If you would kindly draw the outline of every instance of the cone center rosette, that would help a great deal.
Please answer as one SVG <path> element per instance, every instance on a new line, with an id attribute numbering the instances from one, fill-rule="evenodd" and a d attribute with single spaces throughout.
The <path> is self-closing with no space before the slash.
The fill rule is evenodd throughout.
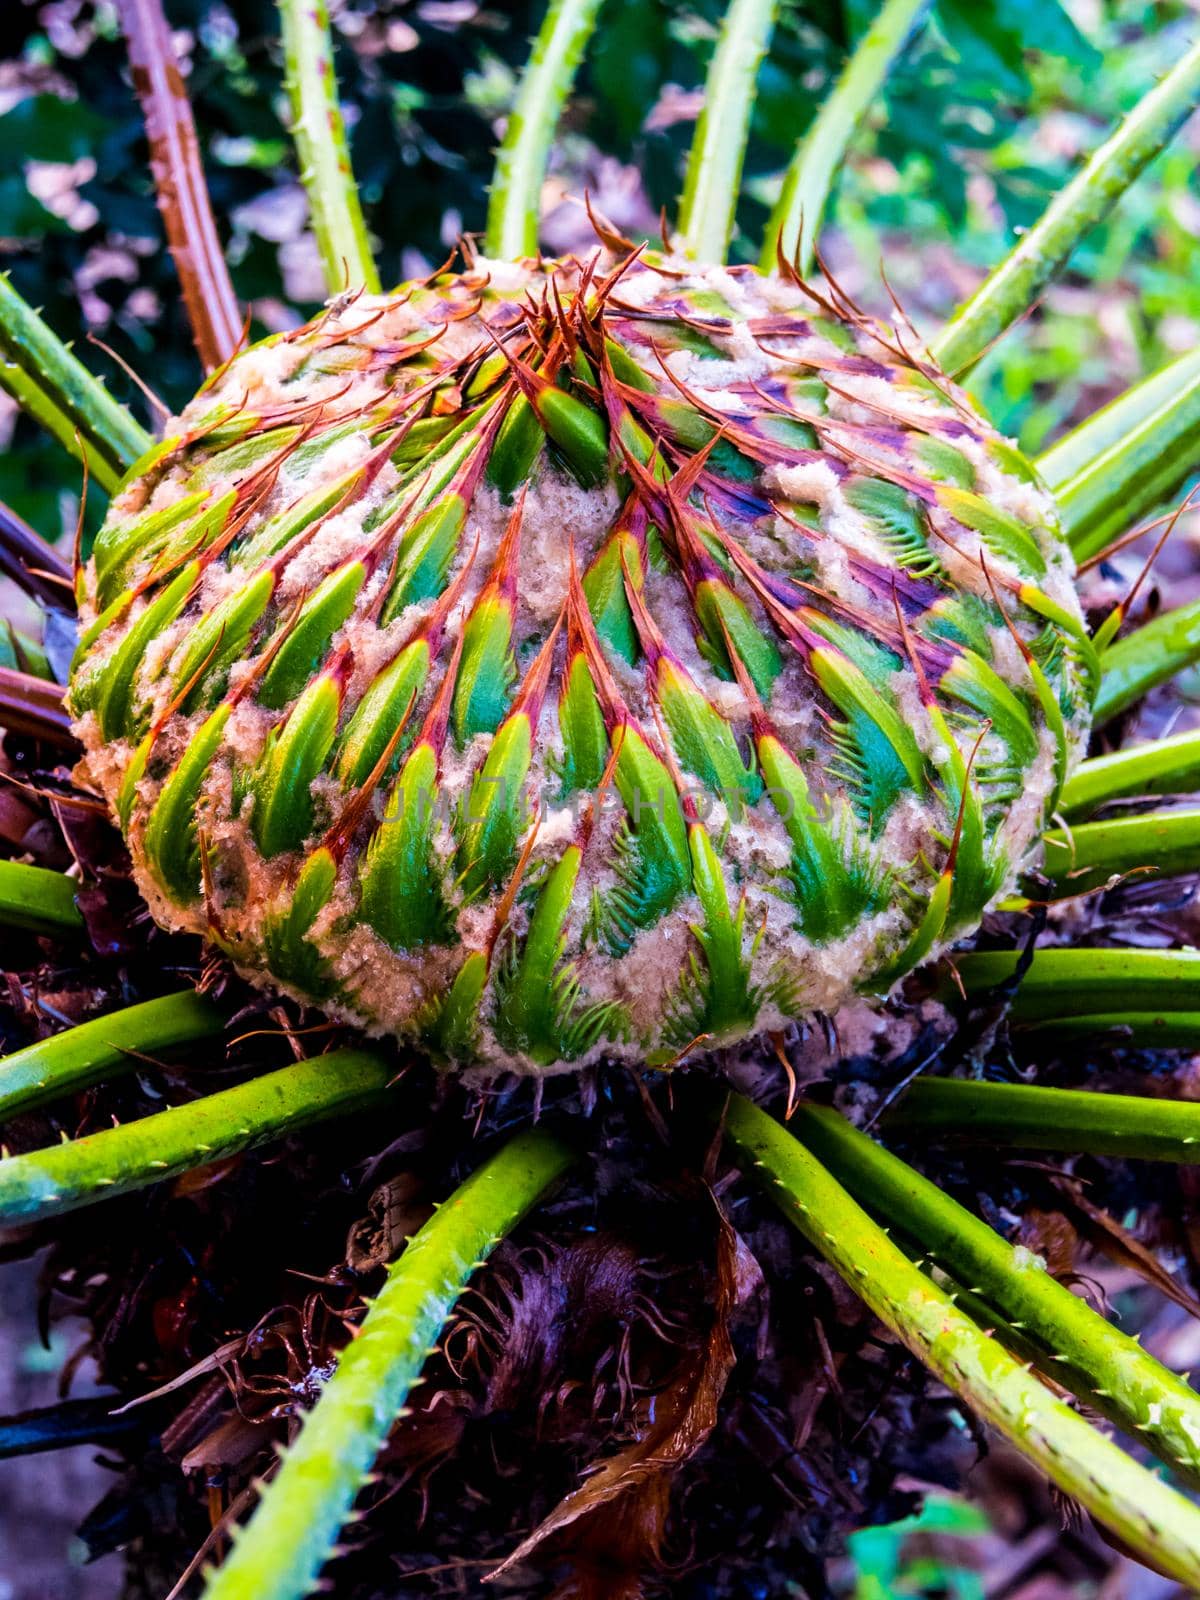
<path id="1" fill-rule="evenodd" d="M 698 1039 L 718 1045 L 891 984 L 977 922 L 1025 863 L 1085 734 L 1095 674 L 1051 500 L 1026 463 L 941 375 L 906 354 L 915 343 L 785 279 L 664 259 L 479 265 L 377 298 L 344 296 L 309 326 L 254 346 L 209 382 L 118 494 L 81 579 L 84 632 L 70 694 L 90 778 L 113 806 L 157 920 L 208 936 L 251 976 L 460 1064 L 544 1070 L 605 1055 L 668 1056 Z"/>

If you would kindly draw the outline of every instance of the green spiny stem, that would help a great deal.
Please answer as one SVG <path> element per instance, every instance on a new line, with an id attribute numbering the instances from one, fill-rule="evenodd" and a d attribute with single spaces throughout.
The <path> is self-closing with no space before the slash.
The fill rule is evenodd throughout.
<path id="1" fill-rule="evenodd" d="M 1101 654 L 1102 676 L 1094 711 L 1094 724 L 1099 726 L 1133 705 L 1148 693 L 1200 659 L 1200 600 L 1163 613 L 1117 641 Z"/>
<path id="2" fill-rule="evenodd" d="M 595 23 L 601 0 L 552 0 L 525 70 L 497 157 L 489 204 L 485 245 L 488 255 L 509 260 L 534 255 L 537 250 L 541 191 L 548 164 L 551 142 L 566 98 Z"/>
<path id="3" fill-rule="evenodd" d="M 312 1592 L 386 1436 L 420 1374 L 429 1351 L 473 1271 L 571 1163 L 572 1152 L 548 1132 L 538 1129 L 521 1133 L 466 1180 L 407 1243 L 313 1408 L 275 1478 L 265 1486 L 258 1511 L 237 1537 L 227 1561 L 209 1578 L 205 1600 L 298 1600 Z"/>
<path id="4" fill-rule="evenodd" d="M 69 415 L 57 404 L 50 391 L 44 388 L 11 359 L 0 341 L 0 388 L 6 392 L 24 414 L 52 435 L 78 460 L 83 459 L 76 436 L 76 426 Z M 119 474 L 101 457 L 96 461 L 89 452 L 87 459 L 91 475 L 101 488 L 110 494 L 119 480 Z"/>
<path id="5" fill-rule="evenodd" d="M 932 344 L 932 353 L 946 371 L 957 374 L 972 364 L 995 339 L 1031 306 L 1047 283 L 1064 266 L 1079 239 L 1101 219 L 1172 136 L 1193 109 L 1200 94 L 1200 40 L 1138 104 L 1065 187 Z"/>
<path id="6" fill-rule="evenodd" d="M 1200 369 L 1200 352 L 1189 351 L 1165 364 L 1152 374 L 1133 385 L 1086 419 L 1037 458 L 1036 466 L 1045 483 L 1056 493 L 1145 419 L 1155 413 L 1185 386 Z"/>
<path id="7" fill-rule="evenodd" d="M 689 156 L 677 227 L 685 253 L 705 263 L 724 263 L 732 234 L 759 67 L 768 47 L 777 9 L 777 0 L 733 0 L 726 11 L 706 81 L 704 99 Z"/>
<path id="8" fill-rule="evenodd" d="M 800 1105 L 789 1122 L 789 1130 L 807 1146 L 858 1201 L 921 1246 L 931 1259 L 1001 1311 L 1020 1333 L 1032 1336 L 1048 1353 L 1040 1363 L 1054 1380 L 1095 1404 L 1118 1426 L 1141 1434 L 1146 1444 L 1171 1466 L 1183 1469 L 1192 1480 L 1200 1479 L 1200 1395 L 1051 1276 L 1041 1263 L 1023 1258 L 1006 1240 L 932 1183 L 827 1107 Z"/>
<path id="9" fill-rule="evenodd" d="M 84 920 L 74 900 L 79 884 L 61 872 L 9 861 L 0 861 L 0 925 L 38 933 L 60 935 L 83 930 Z"/>
<path id="10" fill-rule="evenodd" d="M 1200 952 L 1105 948 L 1051 948 L 1038 950 L 1012 1001 L 1011 1014 L 1016 1021 L 1040 1023 L 1070 1016 L 1096 1015 L 1111 1009 L 1117 998 L 1123 1011 L 1169 1013 L 1200 1010 Z M 975 951 L 954 958 L 957 979 L 969 995 L 982 993 L 1012 979 L 1019 959 L 1017 951 Z M 958 985 L 948 979 L 942 988 L 946 997 L 958 993 Z"/>
<path id="11" fill-rule="evenodd" d="M 279 4 L 295 142 L 302 181 L 309 200 L 315 237 L 320 251 L 327 286 L 331 294 L 362 287 L 374 294 L 381 288 L 351 166 L 345 126 L 337 95 L 333 42 L 326 0 L 281 0 Z"/>
<path id="12" fill-rule="evenodd" d="M 959 1309 L 979 1327 L 997 1339 L 1027 1367 L 1036 1368 L 1046 1380 L 1071 1393 L 1086 1407 L 1129 1431 L 1137 1432 L 1136 1424 L 1115 1414 L 1108 1395 L 1092 1388 L 1079 1368 L 1071 1367 L 1069 1377 L 1059 1369 L 1055 1353 L 1028 1327 L 1015 1325 L 1002 1315 L 995 1304 L 966 1288 L 939 1263 L 928 1261 L 924 1253 L 901 1238 L 897 1241 L 918 1266 L 928 1268 L 940 1286 L 944 1288 Z M 1175 1461 L 1171 1461 L 1174 1475 L 1190 1488 L 1200 1487 L 1200 1478 Z"/>
<path id="13" fill-rule="evenodd" d="M 155 1184 L 282 1136 L 308 1124 L 376 1104 L 384 1094 L 392 1072 L 381 1059 L 358 1050 L 341 1050 L 266 1074 L 239 1085 L 152 1116 L 67 1143 L 0 1161 L 0 1222 L 25 1222 L 63 1213 Z"/>
<path id="14" fill-rule="evenodd" d="M 90 471 L 102 488 L 111 491 L 134 462 L 151 446 L 150 436 L 63 344 L 16 291 L 6 274 L 0 274 L 0 384 L 22 407 L 30 410 L 76 457 L 86 457 Z"/>
<path id="15" fill-rule="evenodd" d="M 1200 788 L 1200 731 L 1192 731 L 1120 750 L 1085 761 L 1067 781 L 1060 796 L 1059 813 L 1068 818 L 1086 815 L 1106 803 L 1131 796 L 1181 794 Z"/>
<path id="16" fill-rule="evenodd" d="M 221 1034 L 224 1017 L 211 1003 L 193 991 L 184 991 L 129 1007 L 80 1024 L 24 1048 L 0 1060 L 0 1121 L 135 1067 L 138 1055 L 153 1055 L 178 1045 Z"/>
<path id="17" fill-rule="evenodd" d="M 897 1337 L 961 1398 L 1134 1551 L 1143 1554 L 1158 1569 L 1194 1586 L 1200 1583 L 1200 1510 L 1133 1460 L 1055 1396 L 1012 1355 L 957 1308 L 951 1298 L 914 1265 L 801 1142 L 744 1098 L 732 1096 L 724 1126 L 741 1158 L 780 1209 Z"/>
<path id="18" fill-rule="evenodd" d="M 1194 871 L 1200 856 L 1200 809 L 1182 808 L 1171 811 L 1133 814 L 1076 825 L 1067 830 L 1056 828 L 1044 834 L 1043 871 L 1064 895 L 1083 892 L 1100 886 L 1116 875 L 1135 872 L 1139 878 L 1163 878 Z"/>
<path id="19" fill-rule="evenodd" d="M 1085 562 L 1102 551 L 1114 539 L 1148 513 L 1163 505 L 1194 469 L 1200 437 L 1200 360 L 1190 380 L 1166 403 L 1061 488 L 1056 498 L 1063 528 L 1076 559 Z"/>
<path id="20" fill-rule="evenodd" d="M 914 1083 L 887 1118 L 888 1129 L 920 1132 L 922 1137 L 941 1137 L 1014 1146 L 1200 1165 L 1200 1102 L 954 1079 L 922 1079 Z"/>
<path id="21" fill-rule="evenodd" d="M 1063 529 L 1078 560 L 1087 560 L 1104 549 L 1105 545 L 1171 496 L 1193 470 L 1200 441 L 1200 351 L 1190 351 L 1115 400 L 1039 459 L 1038 466 L 1057 499 Z"/>
<path id="22" fill-rule="evenodd" d="M 769 221 L 760 263 L 764 272 L 775 270 L 779 249 L 788 260 L 797 260 L 801 273 L 809 273 L 834 174 L 854 133 L 885 80 L 890 67 L 920 21 L 929 0 L 887 0 L 850 57 L 836 85 L 825 100 L 799 146 L 785 177 L 782 190 Z"/>

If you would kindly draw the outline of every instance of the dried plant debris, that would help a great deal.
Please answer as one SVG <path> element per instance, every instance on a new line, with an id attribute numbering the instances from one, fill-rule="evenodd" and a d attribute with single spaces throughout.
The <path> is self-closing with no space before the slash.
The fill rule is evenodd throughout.
<path id="1" fill-rule="evenodd" d="M 919 1458 L 952 1483 L 975 1451 L 904 1351 L 880 1342 L 862 1310 L 749 1195 L 737 1200 L 736 1233 L 687 1159 L 703 1160 L 708 1136 L 688 1117 L 672 1118 L 674 1147 L 663 1151 L 633 1087 L 616 1073 L 604 1083 L 594 1125 L 599 1161 L 479 1274 L 387 1444 L 332 1575 L 339 1592 L 362 1596 L 455 1594 L 504 1565 L 501 1592 L 525 1595 L 741 1594 L 785 1571 L 811 1580 L 871 1505 L 901 1515 L 915 1502 L 890 1484 Z M 407 1146 L 348 1189 L 364 1134 L 296 1143 L 275 1163 L 243 1162 L 217 1170 L 206 1187 L 125 1202 L 137 1226 L 82 1213 L 59 1237 L 46 1273 L 54 1309 L 89 1313 L 107 1376 L 127 1394 L 151 1397 L 124 1415 L 137 1421 L 126 1474 L 84 1530 L 95 1554 L 134 1539 L 136 1571 L 165 1575 L 164 1594 L 209 1532 L 205 1502 L 233 1506 L 316 1398 L 379 1276 L 377 1230 L 418 1226 L 473 1121 L 469 1096 L 456 1091 L 453 1105 L 399 1137 Z M 163 1495 L 175 1497 L 174 1523 L 153 1525 Z M 787 1273 L 789 1292 L 771 1296 L 763 1274 Z M 632 1193 L 624 1176 L 633 1162 L 644 1174 Z M 354 1218 L 343 1259 L 336 1234 Z"/>

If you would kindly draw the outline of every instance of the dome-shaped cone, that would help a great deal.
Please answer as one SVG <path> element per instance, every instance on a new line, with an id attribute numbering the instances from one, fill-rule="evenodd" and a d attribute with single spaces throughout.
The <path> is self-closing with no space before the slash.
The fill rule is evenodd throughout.
<path id="1" fill-rule="evenodd" d="M 70 697 L 91 780 L 117 809 L 147 900 L 162 923 L 215 936 L 244 970 L 376 1032 L 424 1042 L 463 1066 L 547 1071 L 608 1054 L 669 1059 L 696 1036 L 720 1044 L 871 991 L 977 923 L 987 903 L 1010 889 L 1086 736 L 1095 674 L 1052 501 L 1026 463 L 904 339 L 793 275 L 598 252 L 585 260 L 474 263 L 384 296 L 342 296 L 306 328 L 265 341 L 217 373 L 115 500 L 83 579 L 83 631 Z"/>

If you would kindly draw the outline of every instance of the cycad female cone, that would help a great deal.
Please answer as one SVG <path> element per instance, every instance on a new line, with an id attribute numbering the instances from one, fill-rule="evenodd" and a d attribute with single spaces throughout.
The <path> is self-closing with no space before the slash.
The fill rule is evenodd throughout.
<path id="1" fill-rule="evenodd" d="M 419 1040 L 445 1060 L 538 1071 L 603 1055 L 668 1056 L 694 1041 L 720 1044 L 890 983 L 973 925 L 1023 864 L 1084 734 L 1096 674 L 1049 499 L 1020 455 L 986 426 L 956 389 L 894 334 L 793 279 L 649 256 L 608 261 L 474 265 L 380 298 L 345 296 L 305 329 L 257 345 L 213 378 L 118 495 L 80 581 L 84 629 L 70 694 L 92 781 L 106 794 L 127 836 L 140 883 L 159 921 L 208 935 L 246 971 L 376 1031 Z"/>

